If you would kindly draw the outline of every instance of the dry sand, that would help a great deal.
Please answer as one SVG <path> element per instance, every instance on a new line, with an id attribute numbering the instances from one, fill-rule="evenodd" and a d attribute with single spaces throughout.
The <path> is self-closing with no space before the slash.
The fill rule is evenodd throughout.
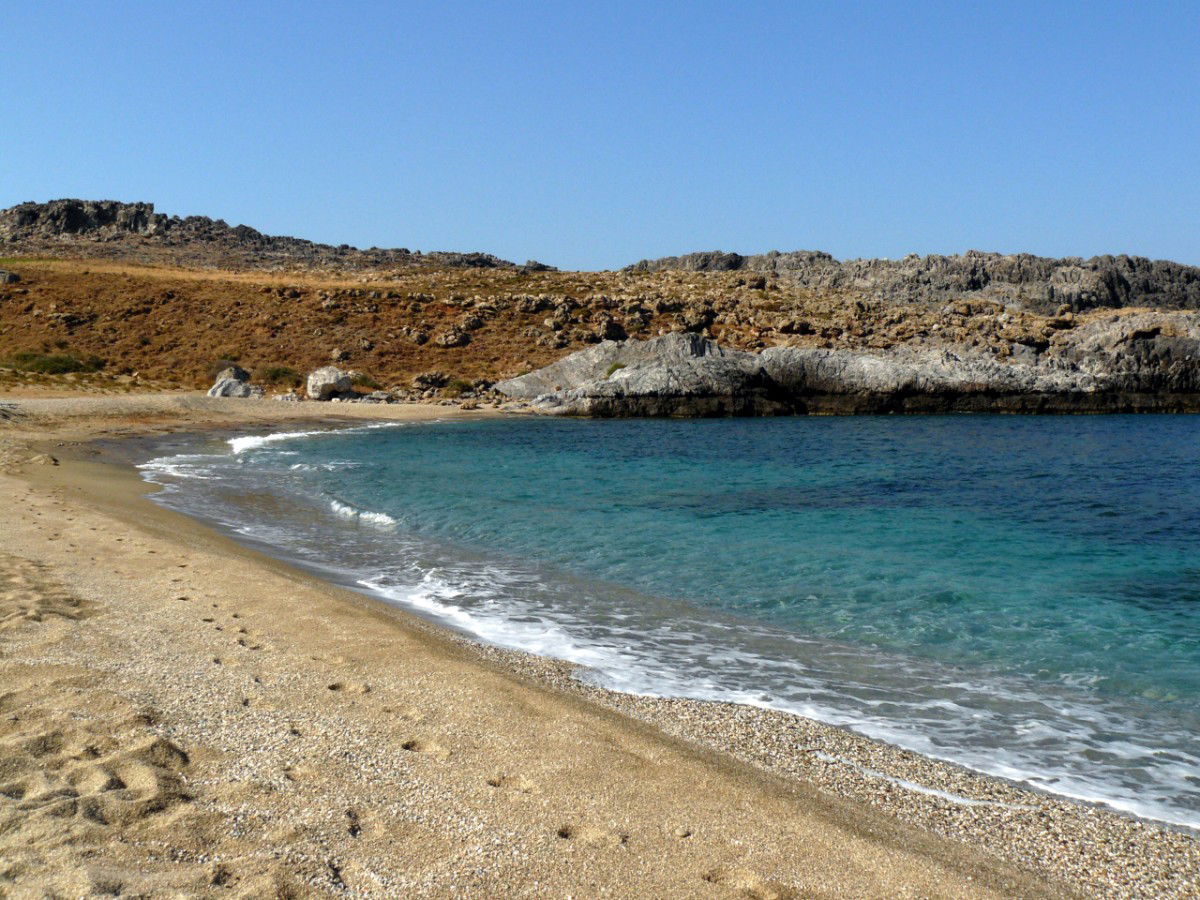
<path id="1" fill-rule="evenodd" d="M 581 687 L 561 664 L 484 649 L 376 601 L 330 585 L 236 545 L 199 524 L 151 504 L 133 471 L 90 461 L 88 440 L 124 434 L 336 417 L 429 418 L 467 414 L 441 407 L 316 406 L 175 396 L 22 400 L 0 416 L 0 502 L 5 510 L 0 548 L 0 896 L 426 896 L 681 897 L 1189 895 L 1196 891 L 1200 866 L 1193 838 L 1024 792 L 796 718 L 715 704 L 640 700 Z M 853 758 L 964 792 L 1037 804 L 1037 814 L 1024 817 L 1003 806 L 966 807 L 892 788 L 849 764 Z M 813 764 L 813 745 L 842 764 Z"/>

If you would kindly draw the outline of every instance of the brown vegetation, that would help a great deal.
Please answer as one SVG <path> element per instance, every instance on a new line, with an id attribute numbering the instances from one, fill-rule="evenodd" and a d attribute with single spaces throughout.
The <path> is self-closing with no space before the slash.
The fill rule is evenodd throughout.
<path id="1" fill-rule="evenodd" d="M 145 265 L 93 259 L 14 258 L 0 261 L 21 280 L 0 286 L 0 367 L 9 367 L 8 379 L 45 376 L 19 363 L 21 359 L 56 357 L 55 367 L 76 383 L 206 386 L 223 361 L 236 361 L 268 388 L 287 389 L 311 368 L 332 362 L 362 374 L 365 383 L 408 386 L 416 374 L 433 371 L 467 380 L 508 378 L 603 338 L 648 337 L 671 331 L 703 331 L 727 346 L 750 349 L 779 344 L 856 348 L 958 344 L 985 348 L 1000 356 L 1053 341 L 1055 333 L 1073 325 L 1072 316 L 1045 317 L 989 301 L 959 301 L 935 308 L 916 304 L 893 305 L 841 292 L 813 292 L 776 279 L 749 278 L 728 272 L 532 272 L 519 269 L 408 268 L 360 273 L 229 271 Z"/>

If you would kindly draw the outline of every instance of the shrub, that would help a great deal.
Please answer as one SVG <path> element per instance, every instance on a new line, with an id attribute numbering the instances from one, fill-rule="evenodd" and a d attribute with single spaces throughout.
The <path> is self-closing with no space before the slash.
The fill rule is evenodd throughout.
<path id="1" fill-rule="evenodd" d="M 442 390 L 442 393 L 448 397 L 456 397 L 474 389 L 474 384 L 468 380 L 456 377 L 451 379 Z"/>
<path id="2" fill-rule="evenodd" d="M 299 372 L 287 366 L 271 366 L 260 370 L 258 374 L 258 381 L 273 385 L 284 384 L 293 387 L 297 387 L 303 383 L 303 378 Z"/>
<path id="3" fill-rule="evenodd" d="M 357 373 L 352 378 L 352 384 L 357 387 L 363 387 L 372 390 L 377 390 L 381 387 L 380 383 L 370 376 L 364 373 Z"/>
<path id="4" fill-rule="evenodd" d="M 32 351 L 15 353 L 6 362 L 9 367 L 21 371 L 40 374 L 58 374 L 95 372 L 104 367 L 106 361 L 93 355 L 82 359 L 70 354 L 54 354 Z"/>
<path id="5" fill-rule="evenodd" d="M 617 371 L 626 367 L 625 363 L 615 362 L 608 367 L 606 374 L 606 378 L 610 377 Z"/>

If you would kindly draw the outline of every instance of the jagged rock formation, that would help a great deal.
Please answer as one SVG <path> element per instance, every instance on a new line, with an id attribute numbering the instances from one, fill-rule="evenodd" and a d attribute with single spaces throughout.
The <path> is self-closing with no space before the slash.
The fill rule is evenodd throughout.
<path id="1" fill-rule="evenodd" d="M 646 341 L 603 342 L 544 368 L 494 385 L 497 391 L 546 413 L 593 416 L 696 416 L 804 413 L 971 412 L 1103 412 L 1200 411 L 1200 314 L 1139 313 L 1088 323 L 1047 354 L 1001 360 L 969 347 L 859 351 L 774 346 L 759 353 L 726 350 L 696 335 L 674 334 Z"/>
<path id="2" fill-rule="evenodd" d="M 1011 304 L 1049 314 L 1065 306 L 1076 312 L 1088 309 L 1139 306 L 1173 309 L 1200 309 L 1200 268 L 1127 255 L 1053 259 L 1024 254 L 1006 255 L 973 251 L 958 256 L 908 256 L 899 260 L 876 259 L 839 261 L 827 253 L 805 251 L 747 256 L 716 251 L 637 262 L 626 271 L 655 272 L 674 270 L 697 272 L 745 272 L 778 278 L 805 289 L 841 292 L 891 303 L 943 303 L 949 299 L 979 299 Z"/>
<path id="3" fill-rule="evenodd" d="M 684 416 L 773 415 L 792 411 L 766 374 L 756 354 L 719 347 L 715 342 L 693 334 L 676 333 L 648 340 L 606 341 L 570 355 L 542 369 L 495 385 L 495 389 L 514 399 L 535 401 L 534 406 L 546 412 L 600 416 Z"/>
<path id="4" fill-rule="evenodd" d="M 203 216 L 178 217 L 156 213 L 152 203 L 61 199 L 44 203 L 26 202 L 0 212 L 0 246 L 7 256 L 27 252 L 73 255 L 246 268 L 281 267 L 359 268 L 433 266 L 449 268 L 515 268 L 514 264 L 488 254 L 437 252 L 423 254 L 403 248 L 359 250 L 348 245 L 332 246 L 292 237 L 266 235 L 246 225 L 230 226 L 224 221 Z"/>

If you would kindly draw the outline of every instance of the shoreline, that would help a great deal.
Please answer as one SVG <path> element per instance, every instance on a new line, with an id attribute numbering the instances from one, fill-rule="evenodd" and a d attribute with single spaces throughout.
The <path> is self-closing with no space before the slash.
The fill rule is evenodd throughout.
<path id="1" fill-rule="evenodd" d="M 804 748 L 822 763 L 860 768 L 868 780 L 890 781 L 895 787 L 918 794 L 925 793 L 960 806 L 987 805 L 1032 809 L 1028 795 L 1083 808 L 1200 840 L 1200 826 L 1174 822 L 1120 807 L 1107 801 L 1052 791 L 1020 780 L 982 770 L 948 757 L 939 757 L 841 725 L 780 707 L 709 698 L 636 693 L 602 686 L 578 675 L 590 670 L 586 664 L 493 642 L 436 614 L 402 602 L 360 580 L 361 572 L 325 567 L 262 539 L 249 537 L 222 520 L 151 499 L 163 488 L 139 470 L 143 461 L 195 447 L 188 434 L 231 444 L 230 439 L 289 433 L 232 427 L 180 433 L 178 444 L 153 436 L 116 440 L 104 448 L 115 456 L 105 463 L 133 467 L 150 488 L 146 499 L 217 532 L 240 545 L 328 583 L 362 595 L 410 615 L 479 652 L 486 653 L 513 670 L 647 720 L 661 719 L 663 728 L 685 712 L 646 710 L 646 704 L 744 711 L 733 717 L 745 717 L 751 709 L 759 713 L 759 727 L 788 730 L 788 723 L 794 718 L 817 730 L 833 734 L 832 742 L 854 746 L 854 758 L 831 757 L 820 747 Z M 814 767 L 785 766 L 780 770 L 798 777 L 813 776 Z M 360 428 L 357 423 L 329 423 L 330 434 Z M 1009 789 L 1016 795 L 1002 800 L 1004 792 L 977 783 L 980 779 Z M 734 714 L 715 712 L 699 716 L 713 722 Z M 420 424 L 437 424 L 449 418 L 434 418 Z M 966 787 L 968 793 L 954 793 L 955 784 Z M 884 765 L 884 772 L 871 769 L 874 764 Z M 828 773 L 816 779 L 828 783 Z M 921 777 L 937 783 L 924 785 Z"/>
<path id="2" fill-rule="evenodd" d="M 897 829 L 902 842 L 926 843 L 929 832 L 951 837 L 978 865 L 994 854 L 1005 878 L 1018 877 L 1007 863 L 1038 873 L 1045 881 L 1037 889 L 1054 894 L 1064 889 L 1115 896 L 1143 894 L 1186 896 L 1200 885 L 1200 845 L 1193 834 L 1025 788 L 861 737 L 851 732 L 786 713 L 717 702 L 639 697 L 594 687 L 571 676 L 571 664 L 485 645 L 400 607 L 325 583 L 283 562 L 228 540 L 198 521 L 159 507 L 145 495 L 150 488 L 135 472 L 113 473 L 87 461 L 94 439 L 173 431 L 197 432 L 227 426 L 240 429 L 322 419 L 344 425 L 360 419 L 390 418 L 386 408 L 372 415 L 342 415 L 348 410 L 289 410 L 241 408 L 245 401 L 193 404 L 157 412 L 161 421 L 150 421 L 135 401 L 106 405 L 113 429 L 79 423 L 73 432 L 70 416 L 40 422 L 24 444 L 46 452 L 67 444 L 72 457 L 61 467 L 19 465 L 35 492 L 69 487 L 84 508 L 101 509 L 132 528 L 140 517 L 168 523 L 191 541 L 221 544 L 231 556 L 328 594 L 354 594 L 357 614 L 400 623 L 400 629 L 497 671 L 519 688 L 526 685 L 618 716 L 618 729 L 651 728 L 647 740 L 683 741 L 682 748 L 716 760 L 719 770 L 732 765 L 740 777 L 763 778 L 778 792 L 800 791 L 811 805 L 832 807 L 854 819 L 855 830 Z M 731 887 L 751 896 L 787 896 L 789 880 L 770 877 L 713 869 L 701 879 L 706 885 Z M 407 411 L 423 421 L 465 414 L 444 407 L 416 407 Z M 100 497 L 98 481 L 122 481 L 121 498 Z M 22 462 L 9 442 L 0 456 L 11 466 Z M 610 839 L 593 834 L 588 846 L 604 846 Z M 966 798 L 976 805 L 953 801 L 938 791 Z M 905 783 L 921 784 L 928 794 L 910 789 Z M 102 403 L 81 415 L 95 417 Z M 1034 889 L 1028 881 L 1016 894 Z"/>

